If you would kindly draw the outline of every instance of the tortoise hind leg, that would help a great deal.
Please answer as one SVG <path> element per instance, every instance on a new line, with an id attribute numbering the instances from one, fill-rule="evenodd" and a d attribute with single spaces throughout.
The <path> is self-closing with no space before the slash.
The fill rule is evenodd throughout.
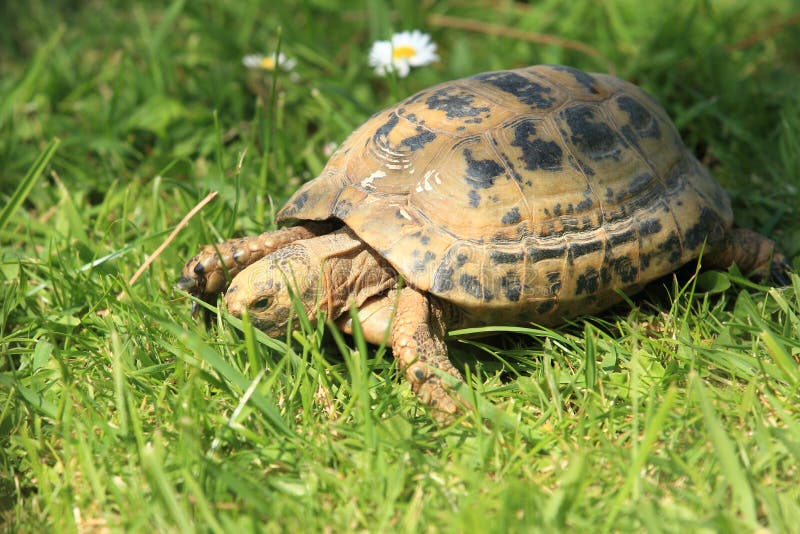
<path id="1" fill-rule="evenodd" d="M 777 249 L 774 241 L 751 230 L 739 228 L 735 228 L 730 231 L 723 242 L 718 245 L 702 258 L 703 267 L 726 269 L 735 262 L 742 272 L 757 279 L 768 279 L 780 285 L 789 285 L 788 273 L 789 266 L 785 258 Z"/>
<path id="2" fill-rule="evenodd" d="M 400 370 L 403 371 L 417 397 L 431 408 L 433 417 L 439 424 L 446 424 L 452 421 L 454 415 L 460 411 L 455 394 L 435 372 L 434 368 L 445 372 L 462 381 L 461 375 L 450 362 L 444 340 L 446 331 L 441 308 L 424 294 L 410 287 L 405 287 L 400 292 L 391 333 L 392 348 Z"/>

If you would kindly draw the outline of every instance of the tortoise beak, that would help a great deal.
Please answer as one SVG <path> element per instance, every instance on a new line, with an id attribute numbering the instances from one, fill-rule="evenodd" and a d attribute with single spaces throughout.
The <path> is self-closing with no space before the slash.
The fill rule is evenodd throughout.
<path id="1" fill-rule="evenodd" d="M 246 305 L 245 301 L 239 297 L 237 290 L 237 286 L 232 285 L 229 289 L 225 296 L 227 311 L 237 317 L 241 317 L 243 309 Z"/>

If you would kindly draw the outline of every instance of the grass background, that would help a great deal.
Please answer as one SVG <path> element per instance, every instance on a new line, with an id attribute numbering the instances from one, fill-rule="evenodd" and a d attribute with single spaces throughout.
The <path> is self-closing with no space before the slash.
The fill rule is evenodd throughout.
<path id="1" fill-rule="evenodd" d="M 269 227 L 275 207 L 324 166 L 326 145 L 340 141 L 370 114 L 427 85 L 487 70 L 561 62 L 592 71 L 608 71 L 641 84 L 664 104 L 692 148 L 731 193 L 738 223 L 774 237 L 797 268 L 800 260 L 800 35 L 796 3 L 788 0 L 643 3 L 638 0 L 513 2 L 367 1 L 344 8 L 333 0 L 285 2 L 150 2 L 35 0 L 0 4 L 0 441 L 0 524 L 9 532 L 310 530 L 315 531 L 529 531 L 533 530 L 798 531 L 800 438 L 800 277 L 781 289 L 752 285 L 732 272 L 682 278 L 599 317 L 581 319 L 555 331 L 521 327 L 485 341 L 451 337 L 453 357 L 467 370 L 485 420 L 438 430 L 399 380 L 388 351 L 330 335 L 323 324 L 308 324 L 291 340 L 272 340 L 223 317 L 207 328 L 191 318 L 186 299 L 172 288 L 183 263 L 200 244 Z M 432 33 L 443 61 L 400 80 L 377 79 L 365 63 L 371 41 L 413 27 Z M 132 287 L 129 278 L 196 202 L 212 189 L 220 192 Z M 240 62 L 244 53 L 273 51 L 277 44 L 298 62 L 293 79 L 268 73 L 247 71 Z"/>

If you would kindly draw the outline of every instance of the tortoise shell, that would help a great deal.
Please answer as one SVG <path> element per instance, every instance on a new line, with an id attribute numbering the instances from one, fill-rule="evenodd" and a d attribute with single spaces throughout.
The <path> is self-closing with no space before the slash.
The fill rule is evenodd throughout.
<path id="1" fill-rule="evenodd" d="M 430 87 L 371 117 L 340 146 L 319 177 L 301 187 L 276 216 L 279 221 L 340 219 L 405 277 L 405 282 L 457 305 L 478 321 L 493 322 L 528 320 L 548 324 L 576 314 L 596 311 L 619 299 L 619 291 L 630 293 L 698 256 L 705 243 L 710 246 L 722 239 L 733 223 L 727 194 L 687 149 L 665 111 L 640 88 L 610 75 L 590 74 L 565 66 L 537 66 L 486 73 Z"/>

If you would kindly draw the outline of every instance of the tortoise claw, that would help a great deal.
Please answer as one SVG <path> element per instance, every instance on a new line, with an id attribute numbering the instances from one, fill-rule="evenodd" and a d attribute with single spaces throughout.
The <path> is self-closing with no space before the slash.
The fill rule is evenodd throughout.
<path id="1" fill-rule="evenodd" d="M 777 256 L 773 258 L 770 268 L 770 273 L 769 280 L 781 287 L 790 285 L 791 281 L 789 275 L 790 266 L 786 260 L 781 256 Z"/>
<path id="2" fill-rule="evenodd" d="M 198 285 L 196 279 L 188 277 L 182 277 L 177 281 L 176 287 L 181 290 L 186 291 L 191 293 L 198 288 Z"/>

